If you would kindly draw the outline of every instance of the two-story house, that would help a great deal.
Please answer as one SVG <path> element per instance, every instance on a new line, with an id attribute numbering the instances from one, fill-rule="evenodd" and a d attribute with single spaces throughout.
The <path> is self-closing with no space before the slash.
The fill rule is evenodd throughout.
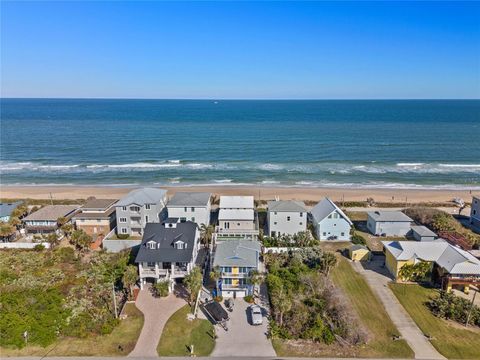
<path id="1" fill-rule="evenodd" d="M 254 196 L 221 196 L 220 201 L 218 219 L 217 237 L 245 237 L 252 238 L 258 236 L 258 226 L 255 215 Z"/>
<path id="2" fill-rule="evenodd" d="M 255 240 L 238 239 L 217 243 L 214 255 L 213 267 L 218 267 L 221 273 L 221 277 L 218 281 L 218 287 L 219 295 L 226 297 L 242 297 L 253 294 L 253 286 L 249 284 L 249 277 L 253 269 L 259 271 L 260 267 L 260 262 L 259 257 L 261 249 L 260 243 Z"/>
<path id="3" fill-rule="evenodd" d="M 211 202 L 211 193 L 203 192 L 176 192 L 174 196 L 169 201 L 167 205 L 168 215 L 171 218 L 178 218 L 181 222 L 188 221 L 196 222 L 199 226 L 210 224 Z"/>
<path id="4" fill-rule="evenodd" d="M 27 234 L 48 234 L 56 231 L 59 227 L 58 220 L 62 218 L 69 222 L 76 212 L 80 205 L 48 205 L 34 212 L 22 219 Z"/>
<path id="5" fill-rule="evenodd" d="M 367 227 L 370 232 L 374 235 L 389 236 L 406 236 L 411 230 L 412 219 L 400 211 L 375 211 L 371 212 L 368 212 Z"/>
<path id="6" fill-rule="evenodd" d="M 273 237 L 283 235 L 294 235 L 300 232 L 305 232 L 307 227 L 307 210 L 304 203 L 300 201 L 268 201 L 268 212 L 267 216 L 268 232 L 269 236 Z"/>
<path id="7" fill-rule="evenodd" d="M 132 236 L 142 236 L 145 227 L 147 223 L 160 223 L 165 217 L 167 198 L 167 191 L 162 189 L 154 188 L 143 188 L 134 190 L 129 193 L 115 204 L 116 212 L 117 234 L 124 234 Z"/>
<path id="8" fill-rule="evenodd" d="M 82 230 L 94 238 L 101 236 L 102 237 L 106 236 L 115 226 L 116 222 L 115 207 L 117 200 L 111 199 L 99 199 L 93 198 L 87 200 L 80 210 L 80 212 L 75 215 L 72 220 L 75 224 L 75 227 Z"/>
<path id="9" fill-rule="evenodd" d="M 172 222 L 170 218 L 162 224 L 156 223 L 148 223 L 145 228 L 143 237 L 135 262 L 138 266 L 141 289 L 148 282 L 169 281 L 170 286 L 170 290 L 173 290 L 173 285 L 185 277 L 192 270 L 195 265 L 199 248 L 199 243 L 200 233 L 197 224 L 190 221 L 182 222 Z"/>
<path id="10" fill-rule="evenodd" d="M 476 196 L 473 196 L 472 200 L 470 216 L 470 223 L 475 226 L 480 228 L 480 195 Z"/>
<path id="11" fill-rule="evenodd" d="M 350 241 L 350 231 L 353 224 L 351 220 L 346 215 L 333 201 L 328 198 L 325 198 L 317 204 L 311 211 L 311 216 L 317 239 L 322 241 L 326 240 L 335 241 Z"/>

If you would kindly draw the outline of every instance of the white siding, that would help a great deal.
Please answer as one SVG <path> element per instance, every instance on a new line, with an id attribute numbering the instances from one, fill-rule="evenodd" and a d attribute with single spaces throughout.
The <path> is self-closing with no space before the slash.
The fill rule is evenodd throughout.
<path id="1" fill-rule="evenodd" d="M 348 241 L 350 240 L 350 234 L 351 226 L 348 221 L 343 218 L 336 210 L 331 214 L 331 218 L 327 217 L 321 221 L 314 224 L 316 233 L 318 239 L 323 241 L 325 240 Z"/>
<path id="2" fill-rule="evenodd" d="M 200 226 L 203 224 L 209 225 L 210 221 L 210 206 L 206 207 L 193 207 L 193 212 L 191 207 L 171 207 L 167 205 L 168 213 L 168 217 L 185 219 L 187 221 L 192 221 L 196 223 Z"/>
<path id="3" fill-rule="evenodd" d="M 307 212 L 282 212 L 268 211 L 268 218 L 269 236 L 272 236 L 272 232 L 275 232 L 276 235 L 284 234 L 291 235 L 306 231 L 307 217 Z"/>

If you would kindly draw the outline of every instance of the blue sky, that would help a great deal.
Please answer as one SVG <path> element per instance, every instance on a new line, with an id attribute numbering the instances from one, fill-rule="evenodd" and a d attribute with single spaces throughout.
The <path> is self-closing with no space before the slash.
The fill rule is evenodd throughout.
<path id="1" fill-rule="evenodd" d="M 6 97 L 172 98 L 240 98 L 309 99 L 354 98 L 361 99 L 390 98 L 480 98 L 480 3 L 470 2 L 227 2 L 5 2 L 1 2 L 1 96 Z"/>

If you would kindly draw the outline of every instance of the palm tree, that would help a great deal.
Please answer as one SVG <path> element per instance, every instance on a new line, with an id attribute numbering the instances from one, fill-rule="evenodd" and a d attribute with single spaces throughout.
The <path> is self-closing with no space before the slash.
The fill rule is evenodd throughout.
<path id="1" fill-rule="evenodd" d="M 247 279 L 247 283 L 252 286 L 253 290 L 255 289 L 255 287 L 260 285 L 262 283 L 263 279 L 263 277 L 261 273 L 257 270 L 252 270 L 251 272 L 250 270 L 249 276 Z M 253 295 L 254 295 L 254 291 L 253 291 Z"/>
<path id="2" fill-rule="evenodd" d="M 0 225 L 0 238 L 6 238 L 10 239 L 10 238 L 15 232 L 16 228 L 12 225 L 8 223 L 5 223 L 1 222 Z"/>
<path id="3" fill-rule="evenodd" d="M 124 287 L 124 288 L 128 289 L 129 293 L 130 300 L 133 296 L 133 287 L 137 281 L 138 279 L 138 274 L 137 267 L 133 265 L 128 265 L 123 275 L 122 280 Z"/>
<path id="4" fill-rule="evenodd" d="M 202 273 L 199 267 L 194 267 L 190 273 L 184 278 L 184 283 L 187 290 L 189 294 L 189 300 L 191 307 L 192 305 L 192 310 L 197 296 L 202 287 L 203 279 Z"/>
<path id="5" fill-rule="evenodd" d="M 208 248 L 211 242 L 214 231 L 214 229 L 212 225 L 208 225 L 202 224 L 201 227 L 201 240 L 205 248 Z"/>
<path id="6" fill-rule="evenodd" d="M 222 277 L 222 273 L 220 268 L 221 267 L 217 266 L 213 268 L 209 275 L 212 280 L 215 281 L 215 287 L 218 294 L 218 280 Z"/>

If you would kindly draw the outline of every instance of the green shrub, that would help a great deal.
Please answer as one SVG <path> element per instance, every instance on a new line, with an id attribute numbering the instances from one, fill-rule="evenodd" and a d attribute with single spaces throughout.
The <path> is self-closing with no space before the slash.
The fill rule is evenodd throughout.
<path id="1" fill-rule="evenodd" d="M 117 234 L 117 238 L 121 240 L 124 240 L 129 238 L 131 236 L 128 234 Z"/>
<path id="2" fill-rule="evenodd" d="M 169 281 L 161 281 L 156 283 L 155 283 L 152 288 L 155 296 L 160 297 L 164 297 L 168 296 L 169 292 Z"/>
<path id="3" fill-rule="evenodd" d="M 33 250 L 36 251 L 41 251 L 45 250 L 45 246 L 42 244 L 38 244 L 34 246 Z"/>
<path id="4" fill-rule="evenodd" d="M 252 295 L 248 295 L 244 297 L 244 300 L 248 303 L 253 303 L 254 301 L 254 299 Z"/>
<path id="5" fill-rule="evenodd" d="M 464 325 L 466 322 L 469 311 L 470 315 L 469 323 L 480 327 L 480 307 L 471 304 L 471 302 L 466 299 L 456 296 L 452 292 L 441 291 L 438 297 L 430 301 L 428 305 L 433 314 L 438 317 L 455 321 Z"/>
<path id="6" fill-rule="evenodd" d="M 351 241 L 353 244 L 366 245 L 366 241 L 364 237 L 356 232 L 355 231 L 351 237 Z"/>

